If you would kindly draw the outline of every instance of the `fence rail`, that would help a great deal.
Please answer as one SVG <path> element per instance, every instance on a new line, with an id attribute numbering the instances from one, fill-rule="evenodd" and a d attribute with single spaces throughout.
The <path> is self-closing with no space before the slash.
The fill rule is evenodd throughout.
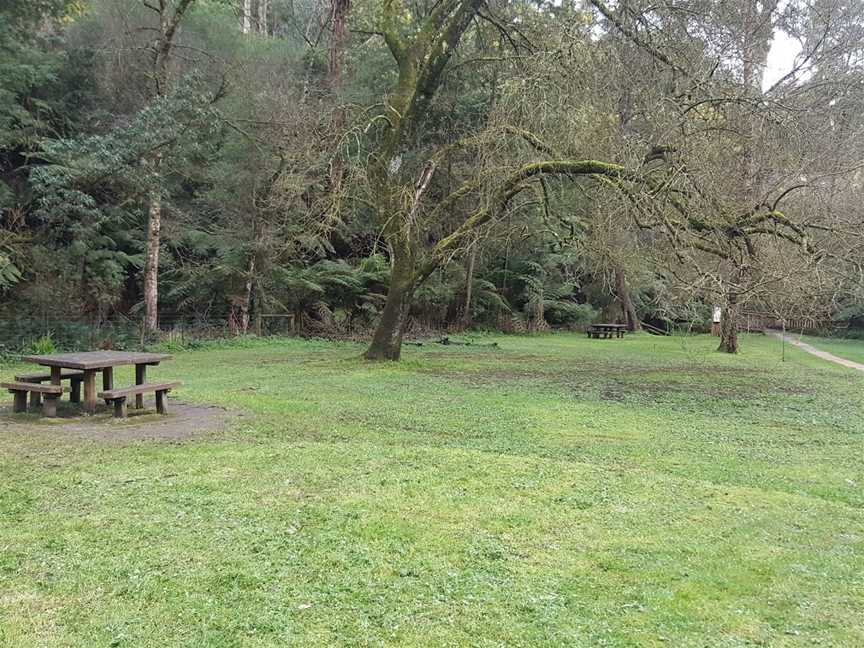
<path id="1" fill-rule="evenodd" d="M 747 331 L 770 329 L 780 329 L 810 331 L 817 331 L 837 329 L 843 330 L 849 328 L 849 324 L 845 322 L 836 322 L 822 318 L 810 317 L 800 317 L 784 318 L 762 313 L 746 313 L 741 313 L 741 328 Z"/>

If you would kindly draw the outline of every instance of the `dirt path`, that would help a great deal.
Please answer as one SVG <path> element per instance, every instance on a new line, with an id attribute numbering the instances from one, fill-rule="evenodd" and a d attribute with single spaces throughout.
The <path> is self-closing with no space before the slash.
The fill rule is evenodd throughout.
<path id="1" fill-rule="evenodd" d="M 37 414 L 21 415 L 11 413 L 5 402 L 0 402 L 0 428 L 3 432 L 42 435 L 49 439 L 61 435 L 70 438 L 95 439 L 110 442 L 125 442 L 145 440 L 174 441 L 211 435 L 225 430 L 228 423 L 237 420 L 242 414 L 215 407 L 190 404 L 177 401 L 171 401 L 171 413 L 167 416 L 159 416 L 150 409 L 141 414 L 131 411 L 128 419 L 122 420 L 114 419 L 109 408 L 101 407 L 95 417 L 83 417 L 76 406 L 71 406 L 66 402 L 60 403 L 59 418 L 46 419 Z"/>
<path id="2" fill-rule="evenodd" d="M 864 372 L 864 364 L 855 362 L 818 349 L 809 344 L 802 342 L 787 334 L 784 339 L 792 345 L 810 354 L 825 360 L 831 362 L 853 369 Z M 768 331 L 769 334 L 782 340 L 784 336 L 782 333 L 774 331 Z"/>

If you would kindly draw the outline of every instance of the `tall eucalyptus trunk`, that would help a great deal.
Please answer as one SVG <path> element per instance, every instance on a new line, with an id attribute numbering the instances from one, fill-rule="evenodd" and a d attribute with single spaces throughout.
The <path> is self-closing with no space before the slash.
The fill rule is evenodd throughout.
<path id="1" fill-rule="evenodd" d="M 158 330 L 158 277 L 160 242 L 162 201 L 158 192 L 153 192 L 149 198 L 147 234 L 144 271 L 144 300 L 145 312 L 144 323 L 145 331 L 152 333 Z"/>
<path id="2" fill-rule="evenodd" d="M 251 31 L 252 4 L 251 0 L 242 0 L 241 9 L 241 32 L 248 35 Z"/>
<path id="3" fill-rule="evenodd" d="M 241 317 L 240 320 L 240 328 L 243 335 L 247 335 L 250 322 L 250 315 L 253 298 L 255 267 L 255 260 L 254 256 L 250 258 L 244 289 L 244 294 L 240 306 Z"/>
<path id="4" fill-rule="evenodd" d="M 145 331 L 152 334 L 158 331 L 158 284 L 159 252 L 162 223 L 162 198 L 159 188 L 154 188 L 148 196 L 148 219 L 143 286 L 145 313 L 144 320 Z M 169 62 L 181 20 L 186 12 L 196 0 L 179 0 L 171 14 L 166 3 L 159 3 L 159 36 L 151 47 L 154 86 L 153 93 L 156 98 L 162 98 L 168 95 L 170 79 Z M 156 183 L 160 183 L 160 169 L 162 165 L 162 153 L 157 153 L 148 159 L 142 160 L 142 164 L 149 164 L 152 168 Z"/>
<path id="5" fill-rule="evenodd" d="M 615 274 L 616 295 L 622 307 L 626 325 L 628 331 L 634 332 L 641 329 L 641 324 L 631 297 L 629 288 L 626 281 L 626 275 L 622 269 L 616 267 Z"/>

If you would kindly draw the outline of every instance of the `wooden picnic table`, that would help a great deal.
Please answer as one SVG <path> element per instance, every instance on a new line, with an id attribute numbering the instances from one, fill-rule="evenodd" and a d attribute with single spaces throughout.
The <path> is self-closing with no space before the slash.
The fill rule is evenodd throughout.
<path id="1" fill-rule="evenodd" d="M 159 365 L 163 361 L 171 359 L 171 355 L 165 354 L 110 351 L 97 351 L 93 352 L 68 353 L 28 356 L 23 360 L 50 368 L 52 385 L 61 385 L 62 369 L 83 371 L 84 410 L 91 415 L 96 411 L 97 394 L 95 376 L 98 371 L 102 373 L 103 391 L 113 390 L 113 367 L 135 365 L 135 385 L 145 385 L 147 367 Z M 136 406 L 143 409 L 143 395 L 136 395 Z"/>
<path id="2" fill-rule="evenodd" d="M 628 327 L 624 324 L 602 323 L 600 324 L 593 324 L 588 328 L 587 333 L 589 338 L 595 337 L 599 339 L 601 337 L 610 338 L 614 335 L 616 337 L 623 337 Z"/>

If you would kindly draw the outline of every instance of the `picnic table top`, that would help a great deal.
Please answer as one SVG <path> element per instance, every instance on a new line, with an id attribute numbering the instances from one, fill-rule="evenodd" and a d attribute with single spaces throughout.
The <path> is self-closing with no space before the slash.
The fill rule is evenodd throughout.
<path id="1" fill-rule="evenodd" d="M 126 352 L 115 351 L 96 351 L 92 352 L 83 352 L 43 355 L 26 356 L 25 361 L 44 366 L 83 370 L 91 370 L 126 365 L 134 365 L 145 364 L 154 365 L 172 358 L 170 354 Z"/>
<path id="2" fill-rule="evenodd" d="M 591 326 L 599 328 L 618 329 L 624 329 L 628 326 L 624 324 L 606 323 L 601 323 L 599 324 L 594 324 Z"/>

